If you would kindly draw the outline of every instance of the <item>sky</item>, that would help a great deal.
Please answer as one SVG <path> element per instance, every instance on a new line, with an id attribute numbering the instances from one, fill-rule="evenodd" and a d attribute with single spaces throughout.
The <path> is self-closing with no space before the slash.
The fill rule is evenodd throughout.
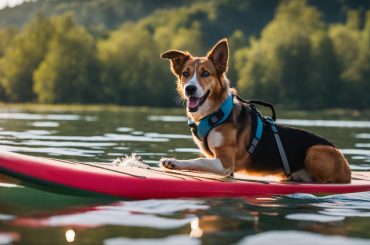
<path id="1" fill-rule="evenodd" d="M 2 9 L 8 6 L 9 7 L 14 7 L 21 4 L 26 1 L 31 1 L 29 0 L 0 0 L 0 9 Z"/>

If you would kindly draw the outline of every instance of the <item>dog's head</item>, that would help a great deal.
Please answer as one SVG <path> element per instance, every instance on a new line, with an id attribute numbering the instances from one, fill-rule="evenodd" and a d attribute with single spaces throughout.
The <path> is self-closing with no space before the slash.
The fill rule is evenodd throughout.
<path id="1" fill-rule="evenodd" d="M 189 116 L 196 120 L 199 120 L 205 116 L 217 110 L 227 96 L 229 89 L 229 83 L 225 75 L 228 64 L 228 43 L 226 39 L 222 39 L 211 49 L 205 57 L 194 57 L 187 51 L 170 50 L 160 55 L 164 59 L 170 59 L 172 71 L 178 79 L 177 84 L 177 89 L 180 96 L 187 101 L 187 109 Z"/>

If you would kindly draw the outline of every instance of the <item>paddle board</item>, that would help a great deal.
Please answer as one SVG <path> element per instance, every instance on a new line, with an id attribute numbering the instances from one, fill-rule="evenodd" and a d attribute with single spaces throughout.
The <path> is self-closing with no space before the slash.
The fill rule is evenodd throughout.
<path id="1" fill-rule="evenodd" d="M 370 191 L 370 172 L 352 172 L 352 184 L 306 184 L 287 182 L 256 180 L 245 178 L 224 178 L 214 175 L 184 171 L 164 170 L 160 168 L 152 167 L 145 168 L 114 166 L 110 164 L 79 162 L 60 160 L 29 156 L 0 150 L 0 172 L 18 179 L 26 183 L 53 191 L 63 189 L 78 193 L 102 194 L 115 197 L 132 199 L 171 198 L 237 197 L 264 196 L 299 193 L 328 194 Z"/>

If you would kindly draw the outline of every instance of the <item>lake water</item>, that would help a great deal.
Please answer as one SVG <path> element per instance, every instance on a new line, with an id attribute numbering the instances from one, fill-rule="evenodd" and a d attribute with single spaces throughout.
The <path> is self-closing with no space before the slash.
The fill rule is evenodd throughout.
<path id="1" fill-rule="evenodd" d="M 18 184 L 12 180 L 0 175 L 0 244 L 105 244 L 109 245 L 122 244 L 220 244 L 313 244 L 317 245 L 326 244 L 370 244 L 370 192 L 324 196 L 305 194 L 274 196 L 269 198 L 181 199 L 135 201 L 106 198 L 84 198 L 51 193 Z M 135 152 L 142 156 L 146 162 L 155 165 L 162 156 L 184 159 L 197 157 L 199 152 L 192 141 L 182 109 L 161 109 L 108 107 L 84 107 L 2 106 L 0 110 L 0 147 L 7 150 L 37 156 L 84 161 L 110 162 L 119 156 Z M 279 113 L 280 123 L 305 128 L 328 138 L 336 144 L 349 159 L 353 170 L 370 170 L 370 117 L 357 113 L 345 113 L 338 111 L 327 113 L 315 113 L 297 111 Z"/>

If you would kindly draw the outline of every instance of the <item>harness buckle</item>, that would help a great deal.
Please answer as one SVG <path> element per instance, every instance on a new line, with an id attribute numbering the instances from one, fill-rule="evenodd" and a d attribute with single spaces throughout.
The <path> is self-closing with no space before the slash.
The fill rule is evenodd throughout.
<path id="1" fill-rule="evenodd" d="M 224 113 L 221 109 L 217 111 L 213 116 L 208 119 L 208 123 L 211 127 L 212 126 L 219 122 L 224 116 Z"/>

